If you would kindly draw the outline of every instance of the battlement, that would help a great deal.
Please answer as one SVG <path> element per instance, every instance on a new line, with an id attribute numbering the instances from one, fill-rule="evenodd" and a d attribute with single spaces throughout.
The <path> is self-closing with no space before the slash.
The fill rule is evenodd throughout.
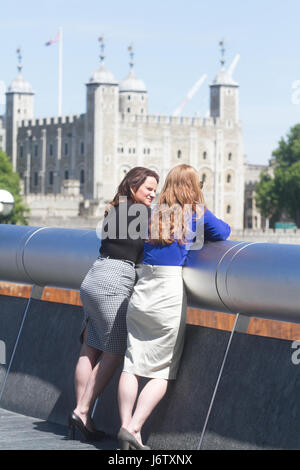
<path id="1" fill-rule="evenodd" d="M 20 124 L 20 127 L 33 127 L 42 126 L 40 127 L 55 125 L 60 125 L 73 123 L 84 119 L 85 114 L 78 114 L 76 115 L 69 115 L 58 117 L 53 117 L 39 118 L 28 120 L 22 120 Z"/>
<path id="2" fill-rule="evenodd" d="M 64 194 L 60 193 L 56 194 L 39 194 L 30 193 L 24 197 L 26 203 L 30 204 L 31 203 L 37 201 L 41 203 L 53 203 L 57 202 L 58 203 L 74 201 L 82 201 L 84 200 L 82 194 L 74 195 L 76 194 Z"/>
<path id="3" fill-rule="evenodd" d="M 220 126 L 221 122 L 218 118 L 216 119 L 209 117 L 210 118 L 190 117 L 173 116 L 159 115 L 127 115 L 121 114 L 120 119 L 121 123 L 134 123 L 157 124 L 164 124 L 172 126 L 179 125 L 185 127 L 215 127 Z"/>

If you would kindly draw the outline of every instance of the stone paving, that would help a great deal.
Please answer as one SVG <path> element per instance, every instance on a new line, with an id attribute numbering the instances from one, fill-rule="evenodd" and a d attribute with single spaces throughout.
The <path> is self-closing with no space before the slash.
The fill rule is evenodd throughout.
<path id="1" fill-rule="evenodd" d="M 79 436 L 77 436 L 78 440 L 67 440 L 67 426 L 48 422 L 37 418 L 25 416 L 17 413 L 6 410 L 0 408 L 0 450 L 108 450 L 117 449 L 117 441 L 112 438 L 108 437 L 99 442 L 89 443 L 79 440 Z"/>

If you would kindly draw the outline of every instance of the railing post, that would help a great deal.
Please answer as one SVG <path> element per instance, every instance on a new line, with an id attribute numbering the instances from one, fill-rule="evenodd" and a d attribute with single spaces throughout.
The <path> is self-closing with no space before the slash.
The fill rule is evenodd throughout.
<path id="1" fill-rule="evenodd" d="M 215 398 L 219 385 L 223 372 L 232 341 L 234 333 L 237 332 L 243 333 L 247 333 L 247 331 L 251 317 L 243 315 L 238 313 L 236 316 L 235 320 L 226 349 L 220 369 L 210 403 L 207 414 L 202 431 L 197 449 L 200 450 L 204 437 L 208 422 Z"/>
<path id="2" fill-rule="evenodd" d="M 44 287 L 42 286 L 33 285 L 30 296 L 28 300 L 24 311 L 22 320 L 18 333 L 12 354 L 7 368 L 3 383 L 0 390 L 0 403 L 2 398 L 8 377 L 14 358 L 16 351 L 21 335 L 22 331 L 32 299 L 40 300 L 42 296 Z"/>

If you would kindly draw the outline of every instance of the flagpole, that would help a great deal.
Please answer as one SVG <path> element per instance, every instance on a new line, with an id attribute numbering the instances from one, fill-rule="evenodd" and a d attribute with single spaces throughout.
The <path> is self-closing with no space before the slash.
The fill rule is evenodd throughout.
<path id="1" fill-rule="evenodd" d="M 59 30 L 59 37 L 58 58 L 58 116 L 62 116 L 62 82 L 63 62 L 63 36 L 62 27 L 60 27 Z"/>

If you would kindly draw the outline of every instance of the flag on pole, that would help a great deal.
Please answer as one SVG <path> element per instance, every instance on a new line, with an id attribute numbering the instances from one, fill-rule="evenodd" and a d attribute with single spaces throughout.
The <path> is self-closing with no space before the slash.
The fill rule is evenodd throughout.
<path id="1" fill-rule="evenodd" d="M 59 31 L 53 40 L 50 40 L 45 43 L 46 46 L 49 46 L 59 41 L 60 39 L 60 31 Z"/>

